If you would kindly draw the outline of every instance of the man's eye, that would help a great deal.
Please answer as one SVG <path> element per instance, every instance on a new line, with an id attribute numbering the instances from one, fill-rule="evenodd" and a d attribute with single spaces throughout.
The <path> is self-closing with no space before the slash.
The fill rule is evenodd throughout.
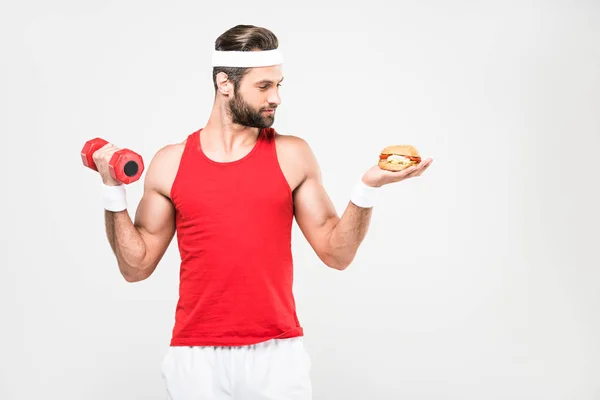
<path id="1" fill-rule="evenodd" d="M 264 86 L 259 86 L 259 90 L 260 89 L 264 90 L 269 88 L 271 86 L 269 85 L 265 85 L 267 86 L 262 85 Z M 277 87 L 281 87 L 283 85 L 281 84 L 277 84 Z"/>

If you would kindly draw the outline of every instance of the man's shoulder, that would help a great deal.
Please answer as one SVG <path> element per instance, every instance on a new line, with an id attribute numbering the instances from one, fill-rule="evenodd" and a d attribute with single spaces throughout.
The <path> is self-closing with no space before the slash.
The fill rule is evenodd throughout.
<path id="1" fill-rule="evenodd" d="M 288 134 L 277 133 L 273 136 L 278 147 L 281 147 L 282 149 L 294 151 L 301 151 L 303 152 L 310 151 L 310 146 L 308 142 L 303 138 L 299 136 Z"/>
<path id="2" fill-rule="evenodd" d="M 182 154 L 186 144 L 186 139 L 182 142 L 176 143 L 170 143 L 162 146 L 155 154 L 154 159 L 167 159 L 175 157 L 180 157 Z"/>
<path id="3" fill-rule="evenodd" d="M 288 160 L 292 163 L 295 168 L 303 169 L 305 175 L 310 175 L 318 169 L 318 164 L 314 153 L 307 140 L 299 136 L 288 134 L 284 134 L 276 133 L 275 138 L 279 159 Z"/>
<path id="4" fill-rule="evenodd" d="M 164 188 L 171 185 L 179 166 L 180 161 L 185 147 L 186 141 L 184 140 L 183 142 L 167 144 L 158 149 L 150 162 L 146 176 L 146 182 L 149 187 L 160 188 L 160 192 L 168 193 Z"/>

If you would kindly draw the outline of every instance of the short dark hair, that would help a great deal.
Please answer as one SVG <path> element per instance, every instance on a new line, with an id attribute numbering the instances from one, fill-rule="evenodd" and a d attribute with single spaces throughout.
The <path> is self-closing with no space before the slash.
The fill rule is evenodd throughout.
<path id="1" fill-rule="evenodd" d="M 257 51 L 275 50 L 279 47 L 278 39 L 273 32 L 265 28 L 259 27 L 252 25 L 237 25 L 221 34 L 215 41 L 215 50 L 222 51 Z M 235 92 L 237 92 L 242 78 L 248 72 L 248 68 L 234 67 L 213 67 L 213 81 L 216 92 L 217 84 L 216 77 L 218 73 L 224 72 L 233 83 Z"/>

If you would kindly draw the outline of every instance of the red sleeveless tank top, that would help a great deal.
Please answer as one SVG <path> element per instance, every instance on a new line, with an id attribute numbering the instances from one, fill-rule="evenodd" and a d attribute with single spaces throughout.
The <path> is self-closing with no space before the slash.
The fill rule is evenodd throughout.
<path id="1" fill-rule="evenodd" d="M 189 135 L 171 191 L 171 198 L 176 210 L 176 227 L 178 246 L 181 258 L 179 292 L 171 341 L 171 346 L 232 346 L 253 344 L 275 338 L 286 338 L 304 335 L 296 314 L 295 300 L 292 293 L 293 275 L 293 263 L 291 251 L 291 230 L 293 218 L 292 193 L 278 162 L 274 139 L 275 131 L 270 128 L 262 130 L 252 150 L 241 159 L 231 162 L 216 162 L 206 156 L 200 145 L 201 129 Z"/>

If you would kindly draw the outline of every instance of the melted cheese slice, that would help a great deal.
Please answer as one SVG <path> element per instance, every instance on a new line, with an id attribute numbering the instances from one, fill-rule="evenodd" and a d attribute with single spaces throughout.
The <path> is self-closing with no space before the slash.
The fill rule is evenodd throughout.
<path id="1" fill-rule="evenodd" d="M 411 163 L 411 162 L 408 158 L 398 155 L 391 155 L 387 158 L 387 162 L 395 164 L 401 164 L 406 165 Z"/>

